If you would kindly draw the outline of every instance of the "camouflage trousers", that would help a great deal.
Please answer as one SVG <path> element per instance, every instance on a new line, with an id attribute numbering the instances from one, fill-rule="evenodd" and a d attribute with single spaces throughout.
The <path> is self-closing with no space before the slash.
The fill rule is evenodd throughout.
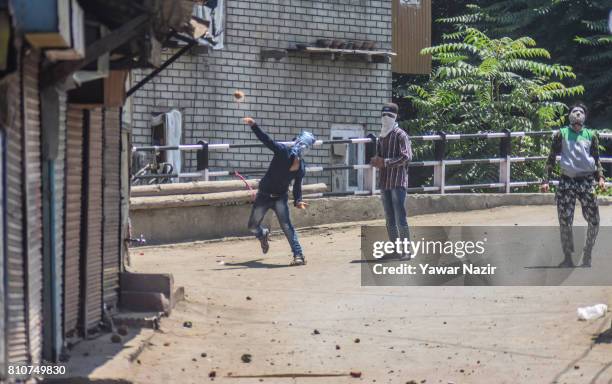
<path id="1" fill-rule="evenodd" d="M 582 213 L 584 218 L 588 224 L 587 236 L 583 251 L 584 258 L 590 260 L 591 255 L 599 230 L 600 218 L 597 197 L 595 193 L 595 182 L 593 177 L 575 178 L 564 177 L 561 178 L 559 186 L 556 193 L 556 198 L 562 248 L 566 258 L 569 258 L 574 251 L 573 228 L 572 230 L 576 201 L 577 198 L 580 202 L 582 207 Z"/>

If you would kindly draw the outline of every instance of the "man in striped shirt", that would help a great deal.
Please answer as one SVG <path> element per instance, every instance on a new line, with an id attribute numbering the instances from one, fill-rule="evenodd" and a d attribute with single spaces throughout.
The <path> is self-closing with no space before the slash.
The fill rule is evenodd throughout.
<path id="1" fill-rule="evenodd" d="M 394 242 L 398 239 L 403 243 L 405 239 L 410 242 L 409 229 L 406 216 L 405 201 L 408 184 L 408 164 L 412 159 L 411 143 L 407 133 L 402 130 L 396 122 L 398 111 L 398 105 L 390 103 L 384 106 L 382 110 L 382 127 L 380 136 L 377 143 L 377 156 L 372 158 L 372 165 L 379 169 L 379 183 L 389 239 Z M 398 255 L 402 259 L 407 260 L 411 258 L 409 252 L 403 252 Z"/>

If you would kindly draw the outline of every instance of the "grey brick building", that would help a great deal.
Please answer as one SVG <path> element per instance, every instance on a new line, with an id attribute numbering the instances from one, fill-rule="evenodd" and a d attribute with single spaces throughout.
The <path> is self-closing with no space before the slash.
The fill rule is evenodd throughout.
<path id="1" fill-rule="evenodd" d="M 203 54 L 186 54 L 132 96 L 132 131 L 134 145 L 148 145 L 152 144 L 151 119 L 154 114 L 176 108 L 183 112 L 183 144 L 193 144 L 202 139 L 215 143 L 248 143 L 257 141 L 249 128 L 242 123 L 242 117 L 250 115 L 256 118 L 264 130 L 277 140 L 290 140 L 302 130 L 311 130 L 320 140 L 335 137 L 358 137 L 379 131 L 381 105 L 391 98 L 391 64 L 352 60 L 333 60 L 329 57 L 292 53 L 280 60 L 262 60 L 261 51 L 268 49 L 286 49 L 298 44 L 315 45 L 317 39 L 375 41 L 377 50 L 392 51 L 392 2 L 377 0 L 230 0 L 225 3 L 224 48 Z M 234 170 L 245 171 L 265 168 L 270 158 L 269 151 L 260 147 L 211 153 L 211 170 Z M 321 146 L 309 152 L 307 160 L 310 165 L 360 161 L 362 154 L 349 148 L 344 158 L 337 147 Z M 186 152 L 184 156 L 182 172 L 195 171 L 195 153 Z M 310 173 L 306 181 L 332 183 L 332 173 Z M 345 181 L 357 189 L 357 170 L 350 176 L 346 170 Z M 246 101 L 238 104 L 232 95 L 236 89 L 246 93 Z M 131 79 L 134 84 L 145 75 L 147 71 L 135 71 Z M 164 53 L 166 59 L 175 52 L 170 50 Z M 337 185 L 335 189 L 346 189 Z"/>

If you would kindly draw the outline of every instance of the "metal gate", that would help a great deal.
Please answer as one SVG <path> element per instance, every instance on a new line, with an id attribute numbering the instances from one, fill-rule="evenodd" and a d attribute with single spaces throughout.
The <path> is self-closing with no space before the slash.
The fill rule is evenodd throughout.
<path id="1" fill-rule="evenodd" d="M 84 119 L 83 110 L 77 107 L 69 105 L 66 112 L 66 134 L 65 185 L 66 191 L 64 221 L 64 288 L 63 292 L 64 320 L 64 336 L 69 337 L 75 336 L 78 327 L 79 311 L 82 302 L 80 281 L 81 277 L 80 271 L 82 198 L 83 162 L 83 129 Z"/>
<path id="2" fill-rule="evenodd" d="M 121 137 L 120 126 L 120 108 L 107 108 L 104 115 L 104 165 L 103 216 L 103 293 L 104 303 L 110 308 L 115 308 L 118 301 L 121 224 L 121 182 L 120 178 L 121 164 L 121 152 L 120 141 Z"/>
<path id="3" fill-rule="evenodd" d="M 86 303 L 83 308 L 83 324 L 86 331 L 96 327 L 102 319 L 102 240 L 103 192 L 102 188 L 103 170 L 103 114 L 101 108 L 97 108 L 86 111 L 86 140 L 87 146 L 85 160 L 85 192 L 86 203 L 83 212 L 83 217 L 85 221 L 85 225 L 82 231 L 84 244 L 82 258 L 84 276 L 82 293 Z"/>

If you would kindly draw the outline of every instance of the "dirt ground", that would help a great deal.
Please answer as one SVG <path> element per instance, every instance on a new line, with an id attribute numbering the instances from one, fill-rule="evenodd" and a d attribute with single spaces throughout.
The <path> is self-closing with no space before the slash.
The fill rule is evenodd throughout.
<path id="1" fill-rule="evenodd" d="M 178 304 L 170 317 L 162 319 L 160 331 L 132 331 L 124 345 L 110 343 L 110 334 L 94 342 L 80 343 L 72 352 L 69 371 L 74 375 L 93 378 L 122 379 L 135 383 L 210 383 L 209 373 L 215 372 L 214 382 L 233 383 L 540 383 L 612 383 L 612 339 L 599 336 L 610 327 L 610 316 L 589 322 L 577 322 L 576 307 L 612 301 L 612 289 L 605 287 L 361 287 L 360 279 L 360 257 L 359 225 L 320 228 L 301 232 L 300 236 L 308 261 L 305 267 L 288 267 L 290 250 L 284 238 L 274 235 L 269 254 L 263 256 L 256 240 L 234 240 L 134 249 L 132 255 L 133 270 L 144 272 L 171 272 L 177 286 L 185 286 L 187 298 Z M 429 215 L 411 218 L 412 225 L 481 225 L 486 224 L 555 225 L 556 213 L 553 207 L 506 207 L 483 211 Z M 302 374 L 346 374 L 360 371 L 360 379 L 347 376 L 307 378 L 234 378 L 241 375 Z M 612 225 L 612 207 L 603 207 L 601 225 Z M 244 354 L 252 355 L 249 363 L 241 361 Z M 577 224 L 583 222 L 577 210 Z M 183 327 L 188 320 L 193 327 Z"/>

